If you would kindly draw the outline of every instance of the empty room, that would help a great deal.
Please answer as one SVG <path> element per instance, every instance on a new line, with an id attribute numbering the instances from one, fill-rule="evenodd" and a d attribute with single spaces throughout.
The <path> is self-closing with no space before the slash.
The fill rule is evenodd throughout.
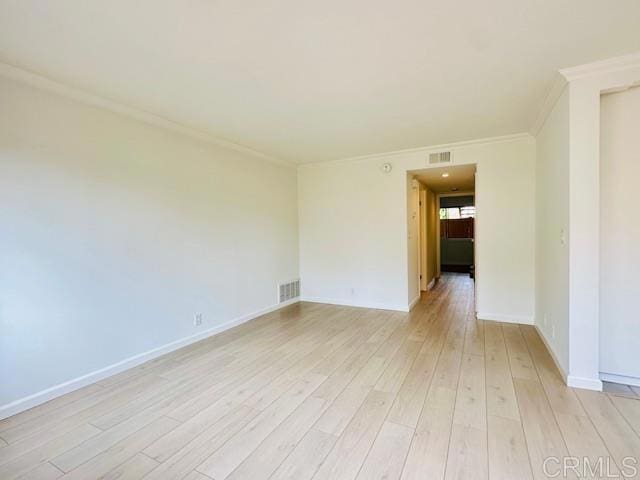
<path id="1" fill-rule="evenodd" d="M 640 169 L 640 2 L 636 0 L 342 1 L 0 0 L 0 480 L 463 480 L 640 479 L 640 323 L 635 302 L 640 296 L 640 215 L 636 206 Z"/>

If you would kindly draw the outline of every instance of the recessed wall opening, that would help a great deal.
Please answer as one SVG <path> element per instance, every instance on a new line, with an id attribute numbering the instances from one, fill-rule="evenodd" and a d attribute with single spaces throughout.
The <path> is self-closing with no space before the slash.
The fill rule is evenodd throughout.
<path id="1" fill-rule="evenodd" d="M 599 362 L 600 378 L 605 381 L 640 387 L 640 364 L 637 351 L 640 344 L 640 325 L 637 320 L 636 305 L 637 295 L 640 290 L 640 278 L 637 273 L 640 266 L 640 254 L 637 249 L 640 238 L 640 218 L 634 208 L 636 201 L 636 186 L 640 173 L 640 142 L 637 132 L 637 126 L 640 121 L 640 86 L 623 91 L 601 96 L 600 141 L 600 276 L 599 288 L 600 354 Z"/>
<path id="2" fill-rule="evenodd" d="M 409 249 L 409 276 L 417 275 L 417 279 L 409 279 L 409 292 L 426 292 L 433 288 L 442 276 L 464 275 L 473 280 L 476 276 L 475 247 L 475 219 L 476 215 L 475 196 L 475 180 L 476 168 L 475 164 L 432 168 L 407 172 L 411 188 L 408 207 L 409 215 Z M 413 287 L 415 281 L 418 288 Z"/>

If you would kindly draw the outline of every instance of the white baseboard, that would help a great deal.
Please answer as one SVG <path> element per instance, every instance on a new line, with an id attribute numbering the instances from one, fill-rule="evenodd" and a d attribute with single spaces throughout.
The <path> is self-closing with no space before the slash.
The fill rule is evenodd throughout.
<path id="1" fill-rule="evenodd" d="M 321 297 L 302 296 L 302 301 L 314 303 L 322 303 L 343 306 L 348 306 L 373 309 L 388 310 L 406 312 L 410 311 L 409 306 L 407 305 L 402 305 L 386 304 L 371 302 L 360 302 L 351 300 L 337 299 L 333 299 Z"/>
<path id="2" fill-rule="evenodd" d="M 552 358 L 557 368 L 564 379 L 565 382 L 569 387 L 585 389 L 589 390 L 602 391 L 602 382 L 598 379 L 597 379 L 568 375 L 562 367 L 548 341 L 538 325 L 534 325 L 539 335 Z"/>
<path id="3" fill-rule="evenodd" d="M 565 383 L 567 383 L 568 376 L 566 372 L 558 360 L 553 349 L 547 340 L 541 329 L 536 324 L 534 326 L 538 334 L 541 339 L 554 362 L 556 367 L 559 371 Z"/>
<path id="4" fill-rule="evenodd" d="M 601 379 L 595 378 L 591 378 L 581 377 L 569 375 L 567 378 L 567 384 L 569 387 L 578 388 L 597 391 L 602 391 L 603 387 Z"/>
<path id="5" fill-rule="evenodd" d="M 133 356 L 116 363 L 73 379 L 4 405 L 0 406 L 0 420 L 6 418 L 93 383 L 139 365 L 153 359 L 204 339 L 244 323 L 258 317 L 301 301 L 297 298 L 292 300 L 268 307 L 259 311 L 251 313 L 198 333 L 169 343 L 145 352 Z"/>
<path id="6" fill-rule="evenodd" d="M 435 277 L 427 284 L 426 289 L 427 291 L 431 290 L 435 285 L 437 278 Z"/>
<path id="7" fill-rule="evenodd" d="M 486 320 L 497 321 L 507 323 L 512 323 L 530 325 L 534 325 L 534 320 L 533 316 L 517 315 L 509 315 L 489 313 L 481 312 L 477 312 L 477 318 L 481 320 Z"/>
<path id="8" fill-rule="evenodd" d="M 609 382 L 635 386 L 640 387 L 640 378 L 628 376 L 601 372 L 600 375 L 600 379 Z"/>
<path id="9" fill-rule="evenodd" d="M 417 296 L 409 303 L 408 310 L 411 311 L 415 305 L 419 302 L 420 298 L 420 294 Z"/>

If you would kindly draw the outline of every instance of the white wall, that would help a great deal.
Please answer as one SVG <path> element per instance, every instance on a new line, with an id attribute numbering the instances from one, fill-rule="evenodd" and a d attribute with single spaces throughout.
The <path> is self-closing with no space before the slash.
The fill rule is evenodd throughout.
<path id="1" fill-rule="evenodd" d="M 438 200 L 435 194 L 431 189 L 420 183 L 419 187 L 420 191 L 420 200 L 422 203 L 420 223 L 420 261 L 422 278 L 420 285 L 421 290 L 427 290 L 428 285 L 436 278 L 438 265 L 437 254 L 439 211 Z"/>
<path id="2" fill-rule="evenodd" d="M 407 280 L 407 221 L 406 171 L 397 168 L 388 174 L 381 173 L 378 162 L 373 164 L 349 163 L 338 166 L 301 167 L 298 171 L 298 180 L 301 286 L 303 298 L 326 302 L 396 309 L 406 308 L 408 295 Z"/>
<path id="3" fill-rule="evenodd" d="M 569 88 L 565 88 L 546 120 L 537 137 L 536 188 L 536 323 L 564 372 L 569 372 L 569 250 L 568 243 L 569 207 Z"/>
<path id="4" fill-rule="evenodd" d="M 634 383 L 640 385 L 640 324 L 637 317 L 637 300 L 640 288 L 640 215 L 637 210 L 638 198 L 637 192 L 640 175 L 640 139 L 638 128 L 640 124 L 640 87 L 621 92 L 603 96 L 601 101 L 600 162 L 600 276 L 600 372 L 634 378 Z M 627 382 L 631 379 L 620 379 Z"/>
<path id="5" fill-rule="evenodd" d="M 495 145 L 493 149 L 485 147 L 478 161 L 475 191 L 476 210 L 477 214 L 476 225 L 477 305 L 478 318 L 532 324 L 534 320 L 534 280 L 535 166 L 535 142 L 531 139 L 517 143 Z"/>
<path id="6" fill-rule="evenodd" d="M 426 228 L 425 236 L 426 242 L 426 277 L 425 281 L 428 286 L 438 275 L 439 266 L 438 251 L 439 213 L 438 199 L 434 192 L 430 189 L 426 187 L 425 204 Z"/>
<path id="7" fill-rule="evenodd" d="M 408 244 L 407 171 L 428 168 L 427 159 L 429 148 L 356 160 L 311 165 L 299 168 L 300 264 L 304 299 L 386 308 L 406 309 L 409 297 Z M 535 144 L 532 137 L 517 136 L 499 141 L 484 141 L 453 145 L 455 164 L 477 164 L 478 182 L 476 188 L 477 202 L 478 310 L 481 317 L 532 324 L 534 309 L 534 182 Z M 386 162 L 393 163 L 393 170 L 387 174 L 382 172 L 381 165 Z"/>
<path id="8" fill-rule="evenodd" d="M 420 206 L 419 208 L 420 197 L 419 182 L 413 178 L 413 175 L 407 174 L 407 230 L 408 252 L 407 264 L 408 272 L 408 293 L 407 304 L 411 305 L 416 303 L 420 295 L 420 283 L 419 279 L 420 271 Z"/>
<path id="9" fill-rule="evenodd" d="M 419 209 L 420 214 L 419 215 L 419 250 L 420 258 L 419 262 L 420 280 L 420 290 L 425 292 L 427 285 L 429 255 L 427 249 L 427 189 L 420 181 L 419 186 L 419 200 L 421 205 Z"/>
<path id="10" fill-rule="evenodd" d="M 555 87 L 566 86 L 553 89 L 545 104 L 546 122 L 541 131 L 537 133 L 538 161 L 537 283 L 538 287 L 537 321 L 558 362 L 566 372 L 568 386 L 597 390 L 601 390 L 600 369 L 601 322 L 600 315 L 601 279 L 600 216 L 601 175 L 600 168 L 600 98 L 603 93 L 619 91 L 638 83 L 640 79 L 640 56 L 636 54 L 597 62 L 561 70 Z M 556 229 L 567 221 L 565 249 L 559 249 L 552 238 L 560 233 Z M 557 196 L 565 189 L 569 198 L 560 197 L 559 210 L 552 211 L 544 195 Z M 562 268 L 552 265 L 554 256 L 562 261 Z M 566 276 L 564 272 L 565 256 L 568 262 Z M 558 95 L 563 94 L 557 102 L 550 100 Z M 552 316 L 545 322 L 544 318 L 550 311 Z M 555 340 L 552 333 L 552 327 L 556 328 Z"/>
<path id="11" fill-rule="evenodd" d="M 0 79 L 0 330 L 0 405 L 9 403 L 163 345 L 271 307 L 276 303 L 276 283 L 298 277 L 297 194 L 295 170 L 196 140 L 8 80 Z M 192 315 L 201 311 L 204 325 L 195 328 Z"/>

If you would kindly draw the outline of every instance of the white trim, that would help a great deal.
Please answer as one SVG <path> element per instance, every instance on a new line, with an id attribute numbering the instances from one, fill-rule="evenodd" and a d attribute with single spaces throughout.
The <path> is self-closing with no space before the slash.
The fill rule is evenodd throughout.
<path id="1" fill-rule="evenodd" d="M 590 378 L 573 376 L 569 375 L 567 378 L 567 384 L 569 387 L 585 389 L 587 390 L 602 391 L 603 387 L 601 379 L 594 378 Z"/>
<path id="2" fill-rule="evenodd" d="M 298 165 L 298 168 L 314 168 L 366 161 L 381 158 L 399 155 L 404 155 L 414 153 L 422 153 L 426 154 L 436 151 L 472 146 L 511 142 L 526 139 L 534 139 L 529 132 L 500 136 L 483 138 L 444 144 L 427 146 L 365 155 L 361 156 L 330 160 L 305 163 Z M 453 163 L 444 165 L 438 163 L 431 167 L 445 167 L 449 165 L 456 165 Z"/>
<path id="3" fill-rule="evenodd" d="M 431 290 L 435 286 L 437 278 L 434 276 L 431 281 L 427 284 L 426 288 L 426 292 L 427 291 Z"/>
<path id="4" fill-rule="evenodd" d="M 534 120 L 530 129 L 530 134 L 536 137 L 544 125 L 548 117 L 562 94 L 568 83 L 565 77 L 559 74 L 556 74 L 552 85 L 543 103 L 542 107 Z"/>
<path id="5" fill-rule="evenodd" d="M 567 383 L 568 376 L 566 372 L 558 360 L 553 350 L 547 340 L 541 329 L 539 328 L 537 324 L 534 324 L 534 327 L 554 362 L 556 367 L 560 373 L 565 383 Z"/>
<path id="6" fill-rule="evenodd" d="M 533 316 L 525 315 L 510 315 L 500 314 L 481 312 L 477 312 L 477 318 L 481 320 L 500 321 L 498 322 L 529 325 L 533 325 L 534 321 Z"/>
<path id="7" fill-rule="evenodd" d="M 0 406 L 0 420 L 37 406 L 50 400 L 134 367 L 158 357 L 222 332 L 258 317 L 301 301 L 297 298 L 243 316 L 196 334 L 169 343 L 133 356 L 116 363 L 73 379 L 4 405 Z"/>
<path id="8" fill-rule="evenodd" d="M 159 127 L 221 147 L 236 151 L 280 165 L 295 169 L 296 165 L 288 161 L 268 155 L 248 147 L 220 138 L 201 130 L 187 126 L 159 115 L 136 108 L 105 97 L 88 92 L 76 87 L 69 86 L 36 73 L 25 70 L 9 64 L 0 62 L 0 76 L 25 83 L 31 86 L 44 90 L 96 107 L 133 118 L 139 121 Z"/>
<path id="9" fill-rule="evenodd" d="M 600 372 L 600 379 L 606 381 L 626 385 L 630 385 L 640 387 L 640 378 L 627 376 L 623 375 L 613 374 Z"/>
<path id="10" fill-rule="evenodd" d="M 625 70 L 629 68 L 640 67 L 640 52 L 631 54 L 620 56 L 572 67 L 562 69 L 558 72 L 569 82 L 582 78 Z"/>
<path id="11" fill-rule="evenodd" d="M 411 311 L 415 305 L 419 302 L 420 298 L 420 294 L 419 294 L 409 303 L 408 310 Z"/>
<path id="12" fill-rule="evenodd" d="M 354 307 L 396 311 L 405 312 L 409 312 L 410 310 L 408 305 L 403 305 L 387 304 L 372 302 L 361 302 L 343 299 L 335 299 L 320 297 L 313 297 L 303 296 L 301 300 L 302 301 L 314 303 L 321 303 L 342 306 L 347 306 Z"/>

